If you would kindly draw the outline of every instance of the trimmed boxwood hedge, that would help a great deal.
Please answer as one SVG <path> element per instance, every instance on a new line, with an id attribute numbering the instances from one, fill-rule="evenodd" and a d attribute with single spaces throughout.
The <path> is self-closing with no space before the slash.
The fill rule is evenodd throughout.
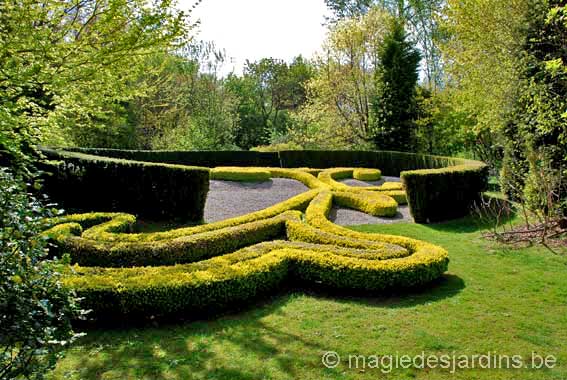
<path id="1" fill-rule="evenodd" d="M 438 278 L 446 271 L 448 263 L 447 251 L 431 244 L 403 237 L 355 232 L 335 225 L 327 217 L 334 203 L 370 212 L 386 207 L 381 202 L 396 204 L 395 200 L 378 191 L 360 191 L 356 189 L 349 193 L 349 188 L 337 189 L 315 177 L 329 175 L 329 170 L 310 174 L 311 170 L 270 168 L 271 176 L 297 179 L 310 187 L 309 191 L 257 212 L 210 224 L 152 233 L 132 233 L 136 217 L 121 213 L 95 213 L 64 216 L 47 220 L 45 234 L 59 248 L 59 253 L 68 252 L 74 265 L 63 270 L 63 284 L 73 288 L 83 300 L 83 307 L 93 310 L 92 317 L 101 320 L 129 320 L 149 317 L 178 316 L 190 317 L 241 305 L 278 288 L 287 282 L 308 284 L 338 289 L 377 291 L 419 286 Z M 286 237 L 287 241 L 273 240 Z"/>
<path id="2" fill-rule="evenodd" d="M 209 169 L 205 168 L 124 160 L 64 151 L 57 151 L 44 148 L 42 152 L 51 161 L 45 161 L 41 167 L 46 173 L 44 190 L 50 198 L 66 209 L 81 211 L 123 211 L 154 219 L 163 219 L 180 218 L 198 221 L 203 219 L 204 208 L 209 186 Z"/>
<path id="3" fill-rule="evenodd" d="M 210 179 L 217 180 L 237 181 L 244 182 L 261 182 L 270 180 L 271 174 L 268 168 L 244 167 L 217 167 L 210 170 Z"/>

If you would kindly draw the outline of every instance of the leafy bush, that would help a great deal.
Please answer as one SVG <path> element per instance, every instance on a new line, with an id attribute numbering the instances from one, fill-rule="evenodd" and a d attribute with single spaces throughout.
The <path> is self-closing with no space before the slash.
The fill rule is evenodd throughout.
<path id="1" fill-rule="evenodd" d="M 15 179 L 6 169 L 0 169 L 0 329 L 0 345 L 2 352 L 0 359 L 0 379 L 30 378 L 43 380 L 45 371 L 53 368 L 63 349 L 77 337 L 71 326 L 71 319 L 81 315 L 72 292 L 62 286 L 56 267 L 57 262 L 47 260 L 48 253 L 45 239 L 37 235 L 42 229 L 42 219 L 50 213 L 37 199 L 26 193 L 26 185 Z"/>
<path id="2" fill-rule="evenodd" d="M 48 163 L 44 169 L 52 174 L 46 177 L 46 193 L 65 208 L 83 211 L 98 210 L 103 211 L 125 211 L 156 219 L 171 218 L 182 218 L 186 220 L 202 220 L 206 198 L 209 186 L 209 169 L 203 168 L 121 160 L 70 152 L 62 152 L 44 149 L 47 158 L 61 160 Z"/>
<path id="3" fill-rule="evenodd" d="M 276 144 L 264 145 L 254 147 L 250 149 L 250 151 L 263 152 L 277 152 L 285 150 L 300 150 L 303 148 L 299 145 L 294 143 L 280 143 Z"/>

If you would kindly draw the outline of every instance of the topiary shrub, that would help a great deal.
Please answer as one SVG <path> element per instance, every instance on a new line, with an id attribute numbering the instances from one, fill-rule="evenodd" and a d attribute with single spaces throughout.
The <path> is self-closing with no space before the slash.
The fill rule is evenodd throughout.
<path id="1" fill-rule="evenodd" d="M 210 179 L 217 180 L 237 181 L 244 182 L 261 182 L 270 180 L 271 176 L 270 170 L 266 168 L 240 167 L 217 167 L 210 170 Z"/>
<path id="2" fill-rule="evenodd" d="M 375 181 L 380 180 L 381 176 L 381 171 L 377 169 L 360 168 L 356 168 L 353 172 L 353 178 L 356 179 L 363 181 Z"/>

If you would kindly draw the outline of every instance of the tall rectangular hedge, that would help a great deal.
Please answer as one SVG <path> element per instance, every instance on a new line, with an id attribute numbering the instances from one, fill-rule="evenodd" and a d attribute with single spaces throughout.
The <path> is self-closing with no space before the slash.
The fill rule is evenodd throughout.
<path id="1" fill-rule="evenodd" d="M 42 169 L 46 172 L 44 190 L 50 199 L 69 211 L 83 212 L 100 211 L 114 211 L 127 212 L 153 219 L 163 219 L 180 218 L 198 221 L 203 219 L 205 202 L 209 187 L 209 170 L 204 168 L 123 160 L 76 153 L 41 149 L 50 161 L 45 162 Z"/>
<path id="2" fill-rule="evenodd" d="M 472 163 L 444 168 L 408 171 L 402 171 L 401 177 L 406 193 L 411 214 L 416 223 L 428 223 L 442 221 L 464 216 L 468 214 L 472 205 L 488 187 L 488 166 L 483 164 Z"/>
<path id="3" fill-rule="evenodd" d="M 280 160 L 277 152 L 235 151 L 177 151 L 143 150 L 128 150 L 97 148 L 65 148 L 65 150 L 94 155 L 138 161 L 153 162 L 175 164 L 207 167 L 232 166 L 249 166 L 272 167 L 280 167 Z"/>

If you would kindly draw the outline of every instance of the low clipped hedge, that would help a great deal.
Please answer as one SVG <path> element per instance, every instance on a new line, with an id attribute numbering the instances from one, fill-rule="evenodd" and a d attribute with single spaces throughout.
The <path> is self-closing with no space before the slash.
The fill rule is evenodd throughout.
<path id="1" fill-rule="evenodd" d="M 358 168 L 353 171 L 353 178 L 358 180 L 365 181 L 375 181 L 380 180 L 381 176 L 381 171 L 378 169 Z"/>
<path id="2" fill-rule="evenodd" d="M 45 185 L 43 189 L 51 199 L 66 209 L 78 211 L 121 211 L 128 212 L 152 219 L 165 219 L 180 218 L 197 221 L 202 220 L 206 198 L 209 187 L 209 170 L 205 168 L 124 160 L 64 151 L 57 151 L 45 148 L 41 150 L 48 160 L 43 163 L 41 168 L 47 173 L 44 177 Z"/>
<path id="3" fill-rule="evenodd" d="M 134 233 L 135 216 L 122 213 L 97 213 L 69 215 L 46 220 L 45 234 L 62 253 L 69 253 L 73 265 L 63 270 L 63 283 L 74 289 L 83 300 L 82 306 L 93 311 L 91 315 L 95 319 L 112 321 L 167 316 L 197 317 L 211 312 L 236 307 L 276 290 L 288 282 L 346 290 L 382 291 L 419 286 L 438 278 L 447 270 L 448 259 L 446 250 L 428 243 L 403 237 L 356 232 L 333 224 L 327 219 L 332 205 L 339 204 L 368 212 L 387 209 L 389 202 L 395 212 L 396 201 L 379 191 L 360 190 L 346 187 L 338 189 L 316 177 L 324 177 L 329 171 L 269 168 L 272 177 L 293 178 L 306 184 L 311 190 L 260 211 L 214 223 L 154 233 Z"/>
<path id="4" fill-rule="evenodd" d="M 244 182 L 261 182 L 270 180 L 271 174 L 268 168 L 240 167 L 217 167 L 210 170 L 210 179 L 217 180 L 239 181 Z"/>
<path id="5" fill-rule="evenodd" d="M 482 192 L 487 190 L 488 184 L 488 167 L 484 164 L 473 161 L 468 164 L 439 169 L 419 170 L 402 172 L 401 176 L 405 189 L 412 216 L 417 223 L 428 223 L 446 220 L 463 216 L 469 213 L 473 203 L 480 198 Z"/>

